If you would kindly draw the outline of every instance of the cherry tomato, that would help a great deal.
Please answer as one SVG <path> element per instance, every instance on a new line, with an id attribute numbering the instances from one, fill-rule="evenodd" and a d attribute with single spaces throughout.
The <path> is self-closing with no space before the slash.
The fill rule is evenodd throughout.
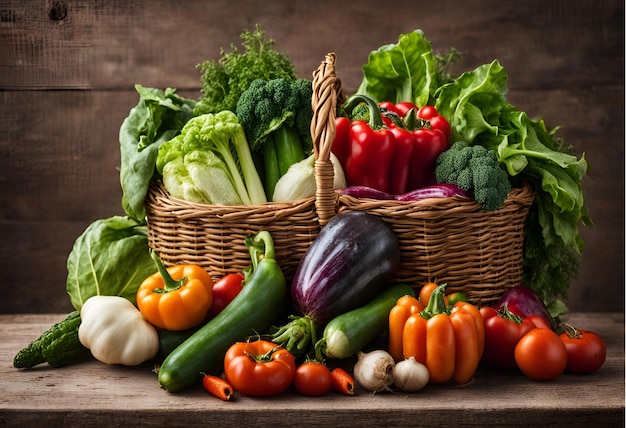
<path id="1" fill-rule="evenodd" d="M 427 105 L 422 107 L 417 111 L 417 116 L 420 118 L 424 119 L 429 120 L 434 117 L 439 115 L 439 114 L 435 107 Z"/>
<path id="2" fill-rule="evenodd" d="M 236 297 L 243 287 L 242 286 L 242 282 L 244 279 L 244 275 L 240 273 L 235 273 L 231 274 L 228 274 L 223 277 L 213 285 L 213 301 L 205 319 L 209 320 L 213 318 L 218 314 Z"/>
<path id="3" fill-rule="evenodd" d="M 606 359 L 606 345 L 603 339 L 596 333 L 586 330 L 579 330 L 567 324 L 564 324 L 565 332 L 559 336 L 565 345 L 567 352 L 567 362 L 566 371 L 574 373 L 592 373 L 598 370 L 604 363 Z"/>
<path id="4" fill-rule="evenodd" d="M 276 395 L 284 391 L 291 385 L 296 371 L 295 358 L 290 352 L 278 345 L 269 341 L 260 340 L 252 342 L 236 342 L 226 352 L 224 360 L 224 371 L 227 382 L 236 390 L 246 395 L 253 396 L 269 396 Z"/>
<path id="5" fill-rule="evenodd" d="M 562 374 L 566 367 L 567 363 L 567 351 L 565 345 L 559 336 L 555 332 L 550 329 L 542 328 L 535 328 L 530 331 L 520 339 L 515 348 L 515 361 L 520 370 L 530 379 L 540 381 L 546 381 L 555 379 Z"/>
<path id="6" fill-rule="evenodd" d="M 332 376 L 330 371 L 324 364 L 314 361 L 306 361 L 299 366 L 296 371 L 293 382 L 295 388 L 300 394 L 308 396 L 320 396 L 329 392 L 332 388 Z"/>

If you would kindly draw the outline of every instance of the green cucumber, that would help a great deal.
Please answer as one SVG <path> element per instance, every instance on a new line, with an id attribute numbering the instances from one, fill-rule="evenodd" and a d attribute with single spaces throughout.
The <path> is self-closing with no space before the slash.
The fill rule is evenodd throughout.
<path id="1" fill-rule="evenodd" d="M 13 363 L 14 367 L 19 368 L 30 368 L 46 362 L 53 367 L 61 367 L 85 358 L 90 355 L 90 351 L 81 344 L 78 338 L 78 328 L 81 322 L 79 311 L 74 311 L 69 314 L 61 321 L 54 324 L 26 347 L 21 350 L 15 355 Z"/>
<path id="2" fill-rule="evenodd" d="M 273 242 L 268 232 L 259 232 L 256 236 L 246 239 L 246 243 L 250 248 L 254 270 L 247 280 L 242 290 L 225 309 L 172 351 L 163 362 L 158 370 L 158 379 L 161 387 L 171 392 L 176 392 L 201 383 L 203 373 L 219 375 L 223 369 L 223 359 L 228 348 L 237 341 L 242 341 L 251 336 L 256 336 L 270 327 L 284 307 L 287 292 L 286 279 L 275 258 Z M 258 250 L 263 245 L 263 251 Z"/>
<path id="3" fill-rule="evenodd" d="M 325 357 L 338 359 L 351 357 L 383 333 L 388 327 L 389 314 L 399 298 L 406 295 L 416 296 L 414 290 L 406 284 L 398 283 L 384 290 L 368 303 L 361 307 L 344 313 L 331 320 L 325 327 L 322 338 L 317 342 L 315 346 L 318 359 Z"/>
<path id="4" fill-rule="evenodd" d="M 180 331 L 173 331 L 162 329 L 158 331 L 159 341 L 159 349 L 157 355 L 157 359 L 162 362 L 172 351 L 190 337 L 203 326 L 201 325 Z"/>

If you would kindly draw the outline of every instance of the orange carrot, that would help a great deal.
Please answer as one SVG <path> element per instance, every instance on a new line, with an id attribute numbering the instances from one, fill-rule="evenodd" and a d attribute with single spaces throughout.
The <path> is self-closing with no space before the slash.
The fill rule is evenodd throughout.
<path id="1" fill-rule="evenodd" d="M 344 369 L 340 368 L 336 368 L 331 371 L 333 389 L 336 391 L 345 395 L 354 395 L 354 381 L 352 377 Z"/>
<path id="2" fill-rule="evenodd" d="M 233 390 L 230 384 L 225 380 L 220 377 L 211 375 L 204 375 L 203 377 L 202 384 L 205 390 L 210 393 L 216 397 L 221 399 L 225 401 L 229 401 L 233 395 Z"/>

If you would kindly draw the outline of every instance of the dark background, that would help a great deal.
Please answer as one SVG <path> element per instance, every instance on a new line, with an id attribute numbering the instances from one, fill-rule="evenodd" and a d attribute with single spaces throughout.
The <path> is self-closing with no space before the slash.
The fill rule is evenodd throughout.
<path id="1" fill-rule="evenodd" d="M 218 57 L 220 48 L 239 43 L 239 33 L 259 23 L 276 42 L 275 49 L 288 53 L 301 76 L 309 77 L 330 50 L 337 53 L 337 71 L 348 93 L 355 90 L 362 77 L 360 69 L 371 50 L 388 43 L 396 43 L 399 35 L 421 28 L 436 50 L 443 51 L 453 46 L 463 53 L 463 60 L 452 69 L 460 73 L 497 58 L 509 73 L 509 101 L 535 118 L 543 117 L 549 127 L 562 126 L 560 135 L 580 153 L 585 152 L 591 168 L 583 186 L 595 227 L 581 231 L 586 244 L 580 277 L 571 284 L 568 303 L 573 311 L 624 311 L 624 5 L 622 0 L 535 0 L 520 2 L 475 0 L 426 2 L 413 0 L 379 1 L 182 1 L 66 1 L 0 0 L 0 268 L 3 286 L 0 313 L 65 312 L 72 309 L 65 291 L 66 261 L 74 241 L 93 220 L 123 213 L 120 205 L 118 128 L 138 99 L 133 85 L 177 88 L 181 96 L 199 97 L 199 62 Z"/>

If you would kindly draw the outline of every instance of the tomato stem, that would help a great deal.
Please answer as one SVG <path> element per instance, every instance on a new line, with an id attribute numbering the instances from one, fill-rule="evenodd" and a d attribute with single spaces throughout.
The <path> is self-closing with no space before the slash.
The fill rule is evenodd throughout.
<path id="1" fill-rule="evenodd" d="M 577 339 L 581 337 L 581 332 L 573 326 L 567 323 L 562 323 L 561 326 L 565 331 L 567 333 L 568 337 Z"/>
<path id="2" fill-rule="evenodd" d="M 244 351 L 245 355 L 247 355 L 252 361 L 257 362 L 263 363 L 264 362 L 270 362 L 272 359 L 272 355 L 277 351 L 283 347 L 281 345 L 277 345 L 265 354 L 255 355 L 251 354 L 246 351 Z"/>
<path id="3" fill-rule="evenodd" d="M 518 324 L 522 324 L 523 318 L 519 316 L 516 315 L 509 310 L 507 305 L 505 303 L 499 311 L 498 310 L 497 316 L 501 316 L 500 317 L 514 322 Z"/>

